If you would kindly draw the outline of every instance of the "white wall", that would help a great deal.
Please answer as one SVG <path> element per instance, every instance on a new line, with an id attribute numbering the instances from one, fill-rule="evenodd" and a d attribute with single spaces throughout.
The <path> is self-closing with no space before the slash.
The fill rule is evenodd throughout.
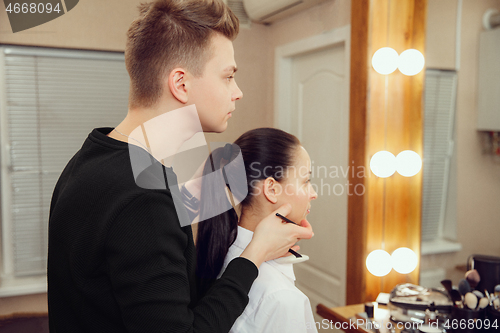
<path id="1" fill-rule="evenodd" d="M 500 9 L 500 0 L 429 0 L 427 44 L 427 67 L 458 70 L 458 86 L 456 120 L 456 163 L 451 170 L 449 206 L 447 210 L 447 218 L 452 221 L 456 220 L 456 230 L 457 240 L 462 246 L 462 251 L 454 253 L 423 256 L 420 269 L 445 268 L 448 276 L 457 285 L 465 272 L 456 269 L 456 266 L 465 265 L 469 254 L 486 254 L 500 256 L 500 206 L 497 201 L 500 196 L 500 163 L 491 156 L 483 154 L 479 134 L 476 128 L 478 86 L 478 37 L 482 29 L 482 16 L 487 9 L 492 8 Z M 461 13 L 458 31 L 452 31 L 457 22 L 455 13 Z M 454 55 L 458 47 L 458 58 Z M 459 38 L 458 44 L 455 41 L 457 34 Z"/>

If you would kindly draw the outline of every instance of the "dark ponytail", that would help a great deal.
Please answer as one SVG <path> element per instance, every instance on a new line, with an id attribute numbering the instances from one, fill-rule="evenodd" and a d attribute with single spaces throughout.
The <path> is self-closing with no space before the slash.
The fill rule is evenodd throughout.
<path id="1" fill-rule="evenodd" d="M 237 139 L 232 146 L 215 149 L 210 156 L 205 165 L 203 174 L 208 175 L 213 169 L 217 171 L 234 159 L 241 152 L 243 158 L 248 194 L 241 202 L 242 210 L 252 204 L 254 182 L 271 177 L 278 181 L 282 180 L 286 175 L 285 170 L 294 163 L 293 158 L 294 152 L 300 145 L 299 140 L 294 136 L 281 130 L 272 128 L 259 128 L 246 132 Z M 235 210 L 231 209 L 199 223 L 196 243 L 197 255 L 197 266 L 196 270 L 199 278 L 200 295 L 205 294 L 217 277 L 223 266 L 225 257 L 230 247 L 235 240 L 237 235 L 238 217 Z M 201 198 L 210 198 L 210 200 L 201 200 L 200 207 L 200 216 L 214 216 L 209 213 L 218 207 L 227 206 L 228 197 L 216 193 L 213 186 L 207 186 L 204 180 L 201 191 Z M 225 177 L 227 183 L 231 183 L 236 172 L 231 172 L 230 167 L 238 167 L 233 162 L 226 167 Z M 231 188 L 233 196 L 242 198 L 241 193 L 234 193 L 237 189 Z"/>

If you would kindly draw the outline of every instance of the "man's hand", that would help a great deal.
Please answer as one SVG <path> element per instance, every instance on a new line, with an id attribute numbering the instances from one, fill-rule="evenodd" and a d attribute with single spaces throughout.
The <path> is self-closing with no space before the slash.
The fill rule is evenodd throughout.
<path id="1" fill-rule="evenodd" d="M 290 213 L 291 207 L 288 203 L 279 208 L 270 215 L 261 221 L 256 228 L 251 242 L 240 256 L 250 260 L 255 263 L 258 268 L 262 262 L 278 258 L 287 254 L 288 249 L 292 248 L 297 241 L 301 239 L 309 239 L 313 236 L 312 227 L 307 220 L 301 220 L 301 226 L 294 225 L 290 223 L 283 223 L 282 219 L 276 216 L 276 212 L 286 217 Z"/>

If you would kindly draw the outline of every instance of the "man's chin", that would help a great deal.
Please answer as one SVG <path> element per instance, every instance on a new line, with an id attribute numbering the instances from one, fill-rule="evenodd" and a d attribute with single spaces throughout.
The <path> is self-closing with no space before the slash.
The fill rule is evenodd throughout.
<path id="1" fill-rule="evenodd" d="M 202 127 L 203 128 L 203 132 L 208 133 L 220 133 L 224 132 L 227 128 L 228 126 L 228 122 L 226 121 L 225 123 L 218 126 Z"/>

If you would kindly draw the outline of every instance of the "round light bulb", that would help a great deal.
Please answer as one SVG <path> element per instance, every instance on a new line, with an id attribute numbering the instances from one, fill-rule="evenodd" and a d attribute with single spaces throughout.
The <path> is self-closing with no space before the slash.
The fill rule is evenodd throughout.
<path id="1" fill-rule="evenodd" d="M 398 61 L 399 57 L 397 52 L 393 48 L 385 47 L 380 49 L 375 52 L 372 58 L 372 65 L 375 71 L 381 74 L 386 75 L 391 73 L 395 71 L 398 67 Z"/>
<path id="2" fill-rule="evenodd" d="M 405 247 L 396 249 L 391 256 L 392 268 L 399 273 L 404 274 L 408 274 L 415 270 L 417 266 L 418 262 L 418 258 L 414 251 Z"/>
<path id="3" fill-rule="evenodd" d="M 379 151 L 373 155 L 370 161 L 370 168 L 375 175 L 381 178 L 386 178 L 391 176 L 396 170 L 396 160 L 395 156 L 391 153 L 387 151 Z"/>
<path id="4" fill-rule="evenodd" d="M 366 262 L 366 266 L 369 272 L 374 275 L 379 277 L 387 275 L 392 269 L 391 258 L 390 254 L 383 250 L 375 250 L 370 253 L 367 257 Z"/>
<path id="5" fill-rule="evenodd" d="M 396 158 L 396 171 L 400 174 L 405 177 L 411 177 L 417 174 L 421 170 L 422 166 L 422 160 L 420 156 L 415 152 L 410 150 L 406 150 L 399 153 Z"/>
<path id="6" fill-rule="evenodd" d="M 399 63 L 398 67 L 401 73 L 408 76 L 412 76 L 418 74 L 424 67 L 425 63 L 425 59 L 422 53 L 415 49 L 408 49 L 401 53 L 399 57 Z"/>

